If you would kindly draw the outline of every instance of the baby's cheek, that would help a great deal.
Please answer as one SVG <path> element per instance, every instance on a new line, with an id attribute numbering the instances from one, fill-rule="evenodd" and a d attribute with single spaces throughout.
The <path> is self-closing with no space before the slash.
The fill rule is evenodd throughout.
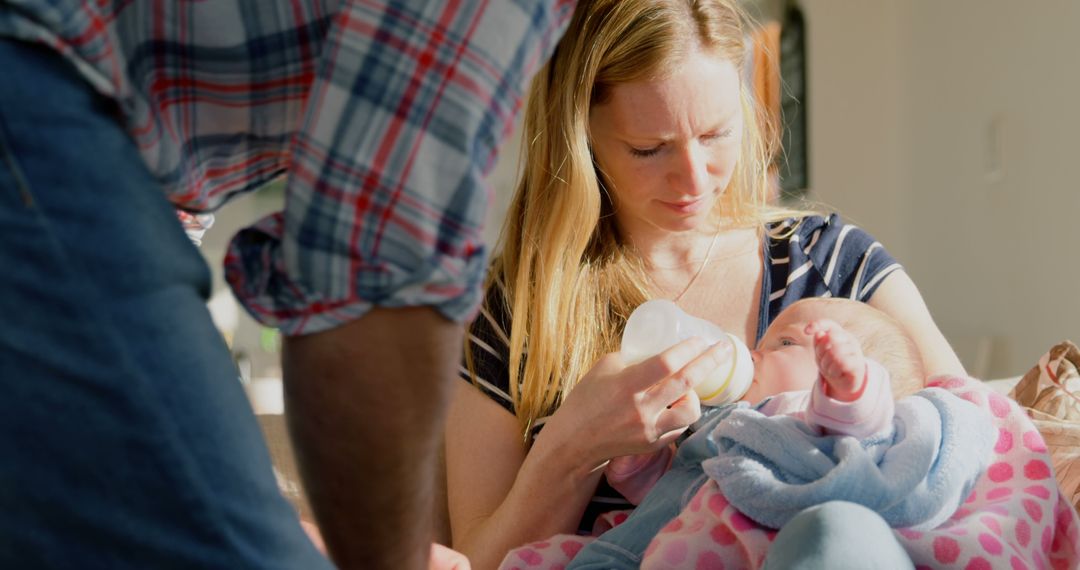
<path id="1" fill-rule="evenodd" d="M 755 378 L 741 400 L 755 405 L 762 397 L 759 383 L 757 379 Z"/>

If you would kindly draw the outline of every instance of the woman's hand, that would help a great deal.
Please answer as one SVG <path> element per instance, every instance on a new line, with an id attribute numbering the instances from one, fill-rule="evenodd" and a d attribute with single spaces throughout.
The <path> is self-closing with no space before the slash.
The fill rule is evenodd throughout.
<path id="1" fill-rule="evenodd" d="M 571 391 L 562 405 L 548 421 L 538 439 L 558 437 L 564 441 L 576 442 L 577 450 L 594 468 L 598 468 L 614 457 L 655 451 L 673 441 L 692 423 L 701 416 L 700 401 L 692 388 L 717 370 L 724 347 L 722 343 L 709 348 L 700 338 L 690 338 L 655 356 L 628 367 L 617 352 L 603 356 Z"/>
<path id="2" fill-rule="evenodd" d="M 446 444 L 449 506 L 454 548 L 467 555 L 474 568 L 495 568 L 510 548 L 557 534 L 574 532 L 601 476 L 603 466 L 613 457 L 655 451 L 673 440 L 700 416 L 700 405 L 692 387 L 718 367 L 717 359 L 700 339 L 683 342 L 657 356 L 627 367 L 617 353 L 603 356 L 568 395 L 561 407 L 548 419 L 527 454 L 516 418 L 495 402 L 464 382 L 458 387 L 448 415 Z"/>

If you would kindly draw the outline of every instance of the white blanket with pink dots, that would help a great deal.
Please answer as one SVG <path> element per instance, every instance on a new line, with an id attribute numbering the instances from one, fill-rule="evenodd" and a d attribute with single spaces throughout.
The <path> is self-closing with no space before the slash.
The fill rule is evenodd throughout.
<path id="1" fill-rule="evenodd" d="M 989 466 L 964 504 L 945 523 L 924 532 L 896 529 L 897 539 L 907 550 L 917 568 L 987 570 L 1002 568 L 1021 569 L 1080 569 L 1080 517 L 1059 491 L 1046 445 L 1031 420 L 1015 402 L 983 386 L 980 381 L 960 378 L 941 378 L 930 382 L 990 412 L 998 435 Z M 641 560 L 641 568 L 760 568 L 776 531 L 757 525 L 730 505 L 712 479 L 705 483 L 680 514 L 656 534 Z M 500 568 L 508 569 L 563 568 L 592 537 L 561 535 L 510 551 Z M 608 518 L 618 523 L 626 517 L 614 514 Z"/>

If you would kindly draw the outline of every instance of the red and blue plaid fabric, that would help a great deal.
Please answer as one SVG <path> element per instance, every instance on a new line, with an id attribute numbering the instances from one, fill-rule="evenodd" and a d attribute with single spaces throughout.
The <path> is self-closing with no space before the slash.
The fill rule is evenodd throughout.
<path id="1" fill-rule="evenodd" d="M 360 317 L 371 308 L 429 305 L 456 322 L 471 318 L 478 304 L 487 259 L 481 233 L 490 193 L 484 179 L 520 105 L 528 79 L 549 54 L 572 12 L 574 0 L 94 0 L 0 0 L 0 36 L 44 43 L 61 52 L 98 91 L 116 101 L 127 128 L 150 169 L 178 209 L 193 213 L 212 211 L 232 197 L 287 174 L 285 209 L 238 233 L 225 258 L 226 278 L 243 304 L 259 320 L 294 335 L 325 330 Z"/>

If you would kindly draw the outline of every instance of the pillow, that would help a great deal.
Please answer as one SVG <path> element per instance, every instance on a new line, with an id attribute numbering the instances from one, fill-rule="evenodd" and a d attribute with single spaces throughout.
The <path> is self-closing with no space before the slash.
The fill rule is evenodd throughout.
<path id="1" fill-rule="evenodd" d="M 1070 341 L 1064 341 L 1051 348 L 1027 374 L 1020 380 L 1009 394 L 1025 409 L 1042 435 L 1050 451 L 1057 480 L 1065 497 L 1080 513 L 1080 370 L 1080 349 Z"/>

